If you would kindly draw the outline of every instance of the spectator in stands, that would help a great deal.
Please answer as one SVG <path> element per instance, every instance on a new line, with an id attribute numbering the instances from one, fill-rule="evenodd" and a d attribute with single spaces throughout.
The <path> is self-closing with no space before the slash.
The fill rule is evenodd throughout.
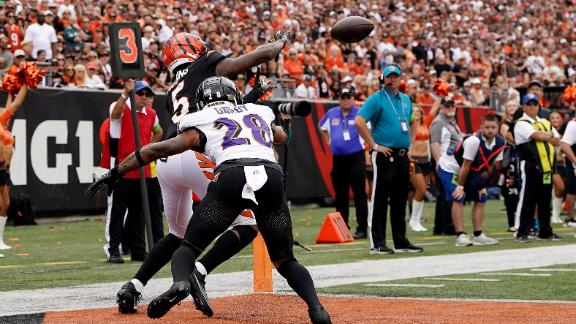
<path id="1" fill-rule="evenodd" d="M 46 50 L 46 58 L 50 60 L 52 59 L 52 49 L 53 45 L 57 40 L 55 31 L 53 27 L 45 24 L 45 17 L 43 13 L 37 13 L 37 22 L 30 25 L 28 27 L 25 34 L 24 41 L 27 42 L 27 41 L 32 42 L 32 49 L 31 53 L 33 58 L 36 59 L 39 50 Z"/>
<path id="2" fill-rule="evenodd" d="M 7 37 L 2 34 L 0 34 L 0 74 L 2 74 L 8 70 L 12 65 L 14 57 L 13 53 L 10 51 L 9 46 L 9 41 Z"/>
<path id="3" fill-rule="evenodd" d="M 84 42 L 87 38 L 87 36 L 84 32 L 79 26 L 75 18 L 70 18 L 70 23 L 64 30 L 64 37 L 66 49 L 70 52 L 76 53 L 81 52 L 84 48 Z"/>
<path id="4" fill-rule="evenodd" d="M 98 61 L 90 61 L 85 64 L 86 76 L 86 87 L 89 88 L 101 89 L 103 90 L 107 88 L 102 79 L 99 75 L 100 67 L 98 64 Z"/>
<path id="5" fill-rule="evenodd" d="M 317 98 L 316 88 L 313 85 L 313 76 L 309 74 L 304 74 L 302 80 L 303 78 L 303 82 L 295 89 L 295 95 L 297 98 L 304 99 L 313 99 Z"/>
<path id="6" fill-rule="evenodd" d="M 368 209 L 365 188 L 366 172 L 365 165 L 364 148 L 354 122 L 359 109 L 354 102 L 354 94 L 351 89 L 343 88 L 339 96 L 339 106 L 330 109 L 319 122 L 319 128 L 325 140 L 330 146 L 333 158 L 331 177 L 335 193 L 336 209 L 341 215 L 349 228 L 349 192 L 351 187 L 354 197 L 357 221 L 358 225 L 354 234 L 354 239 L 362 239 L 367 237 L 367 219 Z"/>
<path id="7" fill-rule="evenodd" d="M 78 88 L 87 88 L 87 81 L 88 81 L 87 77 L 86 68 L 84 65 L 80 64 L 76 64 L 73 68 L 74 72 L 73 78 L 71 82 L 70 81 L 68 85 L 69 87 Z"/>
<path id="8" fill-rule="evenodd" d="M 159 68 L 158 70 L 158 65 L 155 63 L 151 63 L 147 66 L 146 70 L 146 74 L 144 79 L 149 83 L 153 91 L 158 91 L 165 92 L 168 88 L 169 87 L 165 85 L 163 81 L 158 78 Z"/>

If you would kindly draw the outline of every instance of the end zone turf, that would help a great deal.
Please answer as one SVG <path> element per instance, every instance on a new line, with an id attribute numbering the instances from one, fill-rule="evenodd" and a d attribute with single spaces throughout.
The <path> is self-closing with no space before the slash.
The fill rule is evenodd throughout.
<path id="1" fill-rule="evenodd" d="M 496 323 L 572 323 L 576 315 L 576 309 L 572 303 L 477 301 L 374 298 L 334 297 L 322 297 L 321 301 L 329 312 L 334 323 Z M 185 322 L 202 323 L 309 323 L 305 305 L 297 296 L 273 294 L 252 294 L 248 295 L 210 299 L 216 315 L 211 318 L 205 317 L 195 309 L 192 303 L 188 301 L 176 306 L 169 314 L 162 318 L 162 323 L 181 323 Z M 141 306 L 138 314 L 130 315 L 119 314 L 116 308 L 61 312 L 46 312 L 43 323 L 136 323 L 153 322 L 146 315 L 145 306 Z"/>

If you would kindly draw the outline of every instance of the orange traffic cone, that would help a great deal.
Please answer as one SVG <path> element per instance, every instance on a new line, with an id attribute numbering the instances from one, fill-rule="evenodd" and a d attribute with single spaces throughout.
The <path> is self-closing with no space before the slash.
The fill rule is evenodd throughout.
<path id="1" fill-rule="evenodd" d="M 339 212 L 335 212 L 327 215 L 323 222 L 321 229 L 316 239 L 316 243 L 342 243 L 355 241 L 342 217 Z"/>

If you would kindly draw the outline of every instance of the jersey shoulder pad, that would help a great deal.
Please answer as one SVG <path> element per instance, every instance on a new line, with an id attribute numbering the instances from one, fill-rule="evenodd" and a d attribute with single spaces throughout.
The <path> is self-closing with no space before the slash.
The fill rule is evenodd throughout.
<path id="1" fill-rule="evenodd" d="M 212 122 L 213 119 L 207 111 L 199 111 L 194 113 L 183 115 L 178 124 L 178 132 L 181 132 L 189 128 L 202 126 Z"/>

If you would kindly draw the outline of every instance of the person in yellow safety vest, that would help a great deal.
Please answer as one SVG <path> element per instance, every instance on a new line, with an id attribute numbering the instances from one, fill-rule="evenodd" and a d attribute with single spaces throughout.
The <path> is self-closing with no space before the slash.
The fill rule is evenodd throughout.
<path id="1" fill-rule="evenodd" d="M 537 116 L 540 107 L 538 95 L 528 93 L 522 100 L 523 115 L 514 126 L 514 138 L 519 151 L 522 185 L 519 202 L 516 213 L 515 226 L 517 230 L 515 240 L 519 242 L 529 242 L 528 234 L 532 226 L 532 222 L 536 206 L 538 207 L 538 217 L 540 229 L 538 235 L 539 239 L 560 240 L 559 236 L 553 233 L 550 224 L 551 208 L 552 176 L 555 159 L 555 146 L 559 145 L 560 136 L 556 130 L 552 128 L 550 122 Z"/>

